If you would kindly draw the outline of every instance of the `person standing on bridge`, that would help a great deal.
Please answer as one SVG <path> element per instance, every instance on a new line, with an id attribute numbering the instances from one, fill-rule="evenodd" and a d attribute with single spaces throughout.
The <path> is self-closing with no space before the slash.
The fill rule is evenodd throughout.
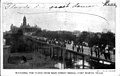
<path id="1" fill-rule="evenodd" d="M 110 45 L 108 45 L 108 59 L 111 60 L 110 48 Z"/>
<path id="2" fill-rule="evenodd" d="M 74 45 L 72 45 L 72 49 L 74 52 Z"/>
<path id="3" fill-rule="evenodd" d="M 91 46 L 90 48 L 91 56 L 93 56 L 93 50 Z"/>
<path id="4" fill-rule="evenodd" d="M 109 49 L 108 45 L 106 45 L 104 55 L 105 59 L 110 59 Z"/>
<path id="5" fill-rule="evenodd" d="M 80 49 L 80 45 L 78 45 L 77 50 L 77 52 L 81 52 Z"/>
<path id="6" fill-rule="evenodd" d="M 83 45 L 82 43 L 81 50 L 83 54 L 84 52 Z"/>
<path id="7" fill-rule="evenodd" d="M 99 48 L 97 44 L 95 47 L 95 51 L 96 57 L 100 58 L 99 57 Z"/>
<path id="8" fill-rule="evenodd" d="M 104 54 L 104 52 L 105 48 L 103 44 L 100 46 L 100 55 Z"/>
<path id="9" fill-rule="evenodd" d="M 66 47 L 66 43 L 64 41 L 62 45 L 65 49 Z"/>
<path id="10" fill-rule="evenodd" d="M 108 51 L 108 49 L 106 47 L 105 50 L 104 55 L 105 59 L 108 59 L 107 55 Z"/>

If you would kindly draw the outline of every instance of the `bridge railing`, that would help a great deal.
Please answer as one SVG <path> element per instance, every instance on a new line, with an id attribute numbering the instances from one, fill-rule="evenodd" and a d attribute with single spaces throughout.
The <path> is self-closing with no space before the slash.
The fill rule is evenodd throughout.
<path id="1" fill-rule="evenodd" d="M 70 61 L 70 59 L 72 63 L 73 62 L 77 61 L 77 59 L 81 58 L 82 62 L 82 66 L 84 70 L 85 62 L 85 57 L 89 58 L 87 59 L 89 60 L 93 60 L 98 62 L 99 64 L 99 60 L 100 61 L 104 62 L 102 63 L 103 65 L 105 61 L 106 62 L 109 62 L 110 64 L 114 64 L 116 63 L 109 60 L 104 59 L 95 57 L 93 56 L 87 55 L 83 53 L 78 52 L 68 49 L 67 49 L 64 47 L 59 46 L 54 44 L 48 44 L 47 42 L 39 41 L 39 40 L 28 37 L 26 38 L 28 38 L 34 41 L 34 42 L 40 44 L 35 46 L 37 47 L 34 48 L 35 51 L 40 51 L 38 50 L 42 48 L 43 50 L 39 53 L 41 53 L 47 56 L 50 56 L 51 59 L 57 59 L 61 61 L 65 64 L 66 64 L 67 60 Z M 66 68 L 66 65 L 64 65 L 64 68 Z M 40 45 L 41 44 L 43 45 Z"/>

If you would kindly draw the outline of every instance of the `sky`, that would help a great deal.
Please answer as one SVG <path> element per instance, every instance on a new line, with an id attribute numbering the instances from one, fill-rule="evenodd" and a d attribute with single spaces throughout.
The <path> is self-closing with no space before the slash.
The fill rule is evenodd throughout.
<path id="1" fill-rule="evenodd" d="M 49 5 L 50 6 L 55 4 L 40 4 L 41 7 L 37 8 L 32 8 L 38 4 L 29 4 L 30 7 L 33 7 L 31 8 L 14 8 L 4 9 L 4 7 L 7 5 L 3 5 L 3 10 L 2 13 L 3 13 L 2 18 L 2 23 L 3 31 L 7 31 L 10 30 L 11 23 L 12 24 L 15 26 L 20 27 L 20 26 L 23 21 L 23 17 L 26 16 L 27 20 L 27 23 L 29 23 L 31 27 L 32 26 L 37 25 L 39 27 L 43 29 L 51 30 L 54 31 L 58 30 L 75 31 L 75 30 L 82 31 L 100 32 L 101 32 L 106 29 L 108 30 L 112 30 L 110 31 L 115 32 L 115 8 L 113 7 L 100 7 L 82 8 L 64 8 L 58 9 L 52 8 L 54 9 L 49 9 Z M 15 6 L 25 6 L 25 4 L 18 4 Z M 60 4 L 58 5 L 62 5 L 64 4 Z M 73 3 L 71 6 L 74 5 Z"/>

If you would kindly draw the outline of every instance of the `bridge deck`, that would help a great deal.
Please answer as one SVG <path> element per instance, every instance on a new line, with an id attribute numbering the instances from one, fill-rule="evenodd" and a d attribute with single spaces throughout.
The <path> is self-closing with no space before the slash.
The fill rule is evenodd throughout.
<path id="1" fill-rule="evenodd" d="M 115 64 L 115 62 L 113 61 L 100 58 L 99 58 L 89 55 L 82 53 L 71 50 L 57 45 L 52 44 L 48 44 L 45 42 L 34 39 L 30 37 L 25 36 L 27 37 L 27 38 L 38 43 L 44 44 L 49 46 L 52 47 L 56 47 L 60 48 L 64 50 L 66 50 L 66 52 L 73 53 L 73 54 L 82 56 L 86 57 L 86 56 L 90 58 L 91 59 L 105 62 L 108 62 L 112 64 Z"/>

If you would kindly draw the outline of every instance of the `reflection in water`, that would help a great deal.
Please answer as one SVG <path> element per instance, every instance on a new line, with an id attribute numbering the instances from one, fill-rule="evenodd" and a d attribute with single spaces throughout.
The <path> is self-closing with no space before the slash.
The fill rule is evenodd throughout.
<path id="1" fill-rule="evenodd" d="M 110 65 L 112 63 L 106 62 L 103 63 L 105 64 Z M 104 62 L 102 61 L 98 61 L 101 63 L 102 63 Z"/>
<path id="2" fill-rule="evenodd" d="M 113 63 L 113 65 L 108 62 L 104 62 L 104 64 L 102 61 L 96 62 L 98 61 L 87 61 L 85 58 L 84 64 L 84 68 L 83 65 L 83 60 L 82 59 L 79 59 L 75 60 L 66 60 L 65 63 L 61 62 L 58 62 L 53 66 L 60 69 L 84 69 L 82 68 L 87 69 L 114 69 L 115 65 Z"/>
<path id="3" fill-rule="evenodd" d="M 59 62 L 58 63 L 54 65 L 56 67 L 60 69 L 64 69 L 64 64 Z"/>
<path id="4" fill-rule="evenodd" d="M 72 65 L 68 65 L 67 61 L 66 63 L 65 61 L 66 65 L 63 63 L 59 62 L 56 64 L 54 66 L 60 69 L 64 69 L 64 67 L 67 69 L 83 69 L 83 64 L 82 66 L 83 60 L 78 60 L 73 62 L 73 59 L 71 63 L 70 62 L 68 63 Z M 90 69 L 90 64 L 86 61 L 84 61 L 84 68 L 86 69 Z"/>
<path id="5" fill-rule="evenodd" d="M 83 60 L 79 60 L 77 61 L 72 65 L 76 66 L 74 68 L 78 69 L 82 69 L 83 67 L 82 62 L 83 64 Z M 90 65 L 87 61 L 84 61 L 84 67 L 85 69 L 89 69 Z"/>

